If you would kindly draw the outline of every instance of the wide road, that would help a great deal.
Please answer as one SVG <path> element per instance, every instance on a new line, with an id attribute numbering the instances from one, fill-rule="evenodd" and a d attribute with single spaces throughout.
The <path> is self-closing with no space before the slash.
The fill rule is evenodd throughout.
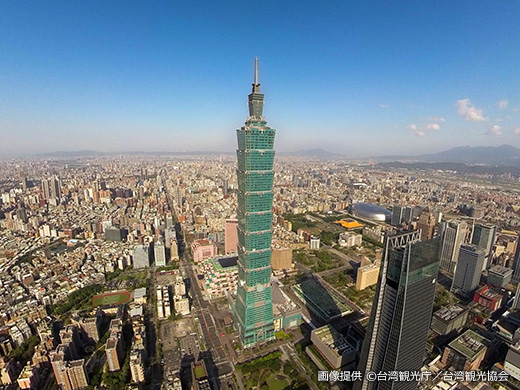
<path id="1" fill-rule="evenodd" d="M 198 320 L 204 337 L 204 341 L 206 345 L 206 349 L 211 351 L 214 361 L 216 364 L 227 361 L 226 355 L 223 348 L 218 335 L 216 326 L 210 312 L 210 304 L 203 299 L 203 295 L 197 282 L 197 278 L 193 270 L 192 264 L 187 261 L 186 251 L 183 257 L 182 266 L 186 273 L 186 274 L 190 281 L 190 291 L 193 301 L 193 313 Z"/>

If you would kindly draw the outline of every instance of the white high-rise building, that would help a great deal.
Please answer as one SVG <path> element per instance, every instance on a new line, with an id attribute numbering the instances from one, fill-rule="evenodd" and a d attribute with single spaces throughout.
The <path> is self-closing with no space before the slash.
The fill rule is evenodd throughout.
<path id="1" fill-rule="evenodd" d="M 165 247 L 163 243 L 161 242 L 157 242 L 154 246 L 154 248 L 155 266 L 160 267 L 162 267 L 166 265 L 166 258 Z"/>
<path id="2" fill-rule="evenodd" d="M 440 269 L 451 274 L 455 273 L 460 247 L 464 241 L 468 230 L 467 224 L 463 222 L 453 221 L 449 221 L 447 222 L 443 222 L 440 227 L 440 234 L 442 238 L 440 261 Z"/>

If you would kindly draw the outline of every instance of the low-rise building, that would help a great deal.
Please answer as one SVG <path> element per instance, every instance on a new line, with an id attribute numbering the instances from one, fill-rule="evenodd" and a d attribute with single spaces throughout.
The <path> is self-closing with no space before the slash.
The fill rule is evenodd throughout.
<path id="1" fill-rule="evenodd" d="M 320 246 L 320 238 L 315 236 L 311 236 L 309 240 L 309 249 L 314 250 L 319 250 Z"/>
<path id="2" fill-rule="evenodd" d="M 497 265 L 489 269 L 488 273 L 487 284 L 500 287 L 504 287 L 509 284 L 512 278 L 513 270 L 499 265 Z"/>
<path id="3" fill-rule="evenodd" d="M 379 274 L 380 266 L 376 264 L 368 264 L 370 265 L 363 266 L 358 268 L 356 282 L 356 290 L 362 290 L 370 286 L 377 284 Z"/>
<path id="4" fill-rule="evenodd" d="M 277 284 L 272 284 L 272 296 L 273 310 L 274 328 L 275 332 L 282 330 L 286 330 L 298 327 L 302 321 L 302 310 L 281 290 Z"/>
<path id="5" fill-rule="evenodd" d="M 327 325 L 320 328 L 314 329 L 311 333 L 311 340 L 315 349 L 308 355 L 314 360 L 316 356 L 313 357 L 313 352 L 316 352 L 320 355 L 318 358 L 325 359 L 328 365 L 334 369 L 338 369 L 352 363 L 356 358 L 356 349 L 348 342 L 346 338 L 330 325 Z"/>
<path id="6" fill-rule="evenodd" d="M 340 234 L 338 240 L 338 244 L 339 246 L 349 248 L 355 246 L 361 246 L 362 244 L 362 236 L 363 235 L 352 232 L 345 232 Z"/>
<path id="7" fill-rule="evenodd" d="M 147 288 L 143 287 L 134 290 L 133 298 L 133 302 L 138 305 L 146 304 L 147 297 L 146 293 L 146 289 Z"/>
<path id="8" fill-rule="evenodd" d="M 467 330 L 467 331 L 450 343 L 445 349 L 441 361 L 446 368 L 452 368 L 456 370 L 471 371 L 477 371 L 486 354 L 490 341 L 471 330 Z"/>
<path id="9" fill-rule="evenodd" d="M 188 297 L 184 296 L 184 297 L 180 296 L 176 296 L 174 300 L 174 308 L 176 313 L 179 314 L 184 315 L 188 315 L 190 312 L 190 306 Z"/>
<path id="10" fill-rule="evenodd" d="M 432 318 L 431 329 L 440 335 L 447 335 L 453 331 L 462 329 L 466 322 L 468 314 L 468 310 L 460 306 L 456 305 L 454 305 L 444 308 L 442 308 L 434 313 Z"/>
<path id="11" fill-rule="evenodd" d="M 486 285 L 477 290 L 474 295 L 473 301 L 493 311 L 501 307 L 503 298 L 503 294 L 501 292 L 494 289 Z"/>
<path id="12" fill-rule="evenodd" d="M 230 291 L 234 292 L 236 291 L 238 275 L 238 265 L 237 267 L 238 256 L 233 256 L 214 258 L 204 260 L 199 269 L 204 276 L 205 281 L 204 285 L 210 297 L 210 298 L 222 296 L 224 295 L 226 291 Z"/>
<path id="13" fill-rule="evenodd" d="M 505 359 L 504 366 L 504 370 L 510 375 L 517 380 L 520 381 L 520 341 L 510 346 Z"/>
<path id="14" fill-rule="evenodd" d="M 212 241 L 207 239 L 202 239 L 198 240 L 194 240 L 191 246 L 192 251 L 193 259 L 195 263 L 199 263 L 207 259 L 215 257 L 217 254 L 217 248 L 216 244 Z"/>
<path id="15" fill-rule="evenodd" d="M 205 364 L 203 360 L 195 362 L 191 362 L 192 384 L 192 390 L 211 390 L 211 386 L 210 386 L 208 373 Z"/>

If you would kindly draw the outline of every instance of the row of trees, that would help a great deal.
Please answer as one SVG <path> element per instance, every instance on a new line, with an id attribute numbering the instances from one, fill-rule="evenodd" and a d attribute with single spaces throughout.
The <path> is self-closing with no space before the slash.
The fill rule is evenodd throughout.
<path id="1" fill-rule="evenodd" d="M 49 314 L 59 316 L 69 313 L 71 311 L 76 310 L 87 309 L 91 308 L 91 303 L 94 296 L 100 293 L 103 289 L 102 285 L 97 284 L 93 284 L 77 290 L 73 292 L 68 295 L 66 300 L 55 305 L 50 305 L 48 308 Z"/>
<path id="2" fill-rule="evenodd" d="M 35 351 L 35 347 L 39 344 L 40 340 L 37 335 L 33 335 L 27 340 L 17 348 L 12 350 L 7 357 L 17 360 L 23 367 L 31 359 Z"/>
<path id="3" fill-rule="evenodd" d="M 279 359 L 281 355 L 281 351 L 275 351 L 265 356 L 240 365 L 239 367 L 243 374 L 248 374 L 261 369 L 270 369 L 274 371 L 280 370 L 281 364 Z"/>

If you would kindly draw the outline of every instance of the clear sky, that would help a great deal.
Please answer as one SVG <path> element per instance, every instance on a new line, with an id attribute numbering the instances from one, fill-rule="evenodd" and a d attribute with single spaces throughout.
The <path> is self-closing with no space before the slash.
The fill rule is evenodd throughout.
<path id="1" fill-rule="evenodd" d="M 319 147 L 349 156 L 435 152 L 456 146 L 509 144 L 520 147 L 520 1 L 493 0 L 471 1 L 302 1 L 114 1 L 1 1 L 0 5 L 0 157 L 48 151 L 92 149 L 102 151 L 178 151 L 197 150 L 230 151 L 236 149 L 236 130 L 247 117 L 247 96 L 250 92 L 255 55 L 259 58 L 259 76 L 266 102 L 263 113 L 271 126 L 277 129 L 276 150 L 287 151 Z"/>

